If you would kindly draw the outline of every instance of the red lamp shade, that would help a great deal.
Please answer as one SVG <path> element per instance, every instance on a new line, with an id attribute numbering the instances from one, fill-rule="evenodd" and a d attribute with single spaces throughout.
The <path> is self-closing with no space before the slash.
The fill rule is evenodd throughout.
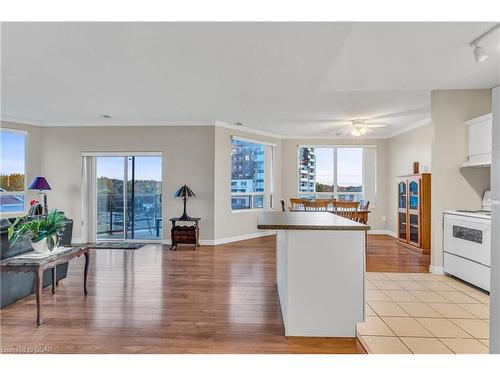
<path id="1" fill-rule="evenodd" d="M 50 186 L 47 181 L 44 177 L 38 176 L 32 182 L 28 188 L 28 189 L 37 190 L 51 190 Z"/>

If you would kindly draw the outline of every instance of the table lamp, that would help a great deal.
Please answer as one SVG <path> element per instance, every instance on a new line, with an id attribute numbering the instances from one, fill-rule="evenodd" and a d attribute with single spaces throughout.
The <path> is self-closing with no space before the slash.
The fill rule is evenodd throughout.
<path id="1" fill-rule="evenodd" d="M 186 185 L 183 185 L 182 187 L 178 189 L 176 193 L 174 195 L 179 198 L 183 198 L 184 204 L 184 210 L 183 215 L 178 219 L 181 220 L 190 220 L 191 218 L 187 215 L 186 210 L 186 204 L 188 197 L 195 197 L 195 195 L 191 189 Z"/>
<path id="2" fill-rule="evenodd" d="M 38 176 L 33 180 L 28 188 L 28 189 L 33 190 L 39 190 L 39 194 L 43 194 L 44 200 L 44 206 L 43 204 L 44 213 L 46 214 L 48 213 L 47 196 L 45 192 L 47 190 L 51 190 L 50 186 L 47 181 L 44 177 Z"/>

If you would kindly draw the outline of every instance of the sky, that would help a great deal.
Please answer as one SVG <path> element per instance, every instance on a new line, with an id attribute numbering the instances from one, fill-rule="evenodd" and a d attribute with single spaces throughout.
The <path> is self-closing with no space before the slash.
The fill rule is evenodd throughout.
<path id="1" fill-rule="evenodd" d="M 1 155 L 0 160 L 0 173 L 10 175 L 8 174 L 19 173 L 24 174 L 25 170 L 25 134 L 19 133 L 0 131 L 0 151 Z"/>
<path id="2" fill-rule="evenodd" d="M 362 185 L 362 148 L 338 148 L 337 151 L 338 163 L 337 161 L 338 173 L 337 180 L 338 185 Z M 317 182 L 330 185 L 333 184 L 334 163 L 333 161 L 334 157 L 333 148 L 323 148 L 315 148 L 316 162 L 316 171 Z"/>
<path id="3" fill-rule="evenodd" d="M 162 167 L 162 157 L 158 156 L 137 156 L 135 159 L 135 180 L 150 180 L 161 181 Z M 97 157 L 97 162 L 96 173 L 97 177 L 105 177 L 117 179 L 124 179 L 124 164 L 123 157 L 113 157 Z M 129 158 L 129 179 L 131 176 L 131 158 Z"/>

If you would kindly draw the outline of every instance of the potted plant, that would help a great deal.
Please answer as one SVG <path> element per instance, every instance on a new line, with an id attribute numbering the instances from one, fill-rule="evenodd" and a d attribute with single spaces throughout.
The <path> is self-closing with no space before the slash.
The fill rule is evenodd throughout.
<path id="1" fill-rule="evenodd" d="M 28 216 L 16 218 L 13 224 L 8 229 L 8 237 L 12 245 L 21 237 L 27 234 L 30 236 L 31 245 L 36 253 L 47 253 L 52 252 L 54 248 L 58 246 L 61 237 L 61 233 L 64 228 L 64 215 L 56 210 L 52 210 L 46 215 L 40 216 L 33 219 Z"/>

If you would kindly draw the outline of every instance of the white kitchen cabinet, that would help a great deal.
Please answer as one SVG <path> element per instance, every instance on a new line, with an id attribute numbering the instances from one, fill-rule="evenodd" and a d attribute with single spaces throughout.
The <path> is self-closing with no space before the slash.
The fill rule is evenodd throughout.
<path id="1" fill-rule="evenodd" d="M 491 163 L 492 137 L 492 114 L 490 113 L 465 122 L 467 127 L 468 139 L 468 159 L 462 166 L 481 166 L 485 165 L 489 166 Z"/>

